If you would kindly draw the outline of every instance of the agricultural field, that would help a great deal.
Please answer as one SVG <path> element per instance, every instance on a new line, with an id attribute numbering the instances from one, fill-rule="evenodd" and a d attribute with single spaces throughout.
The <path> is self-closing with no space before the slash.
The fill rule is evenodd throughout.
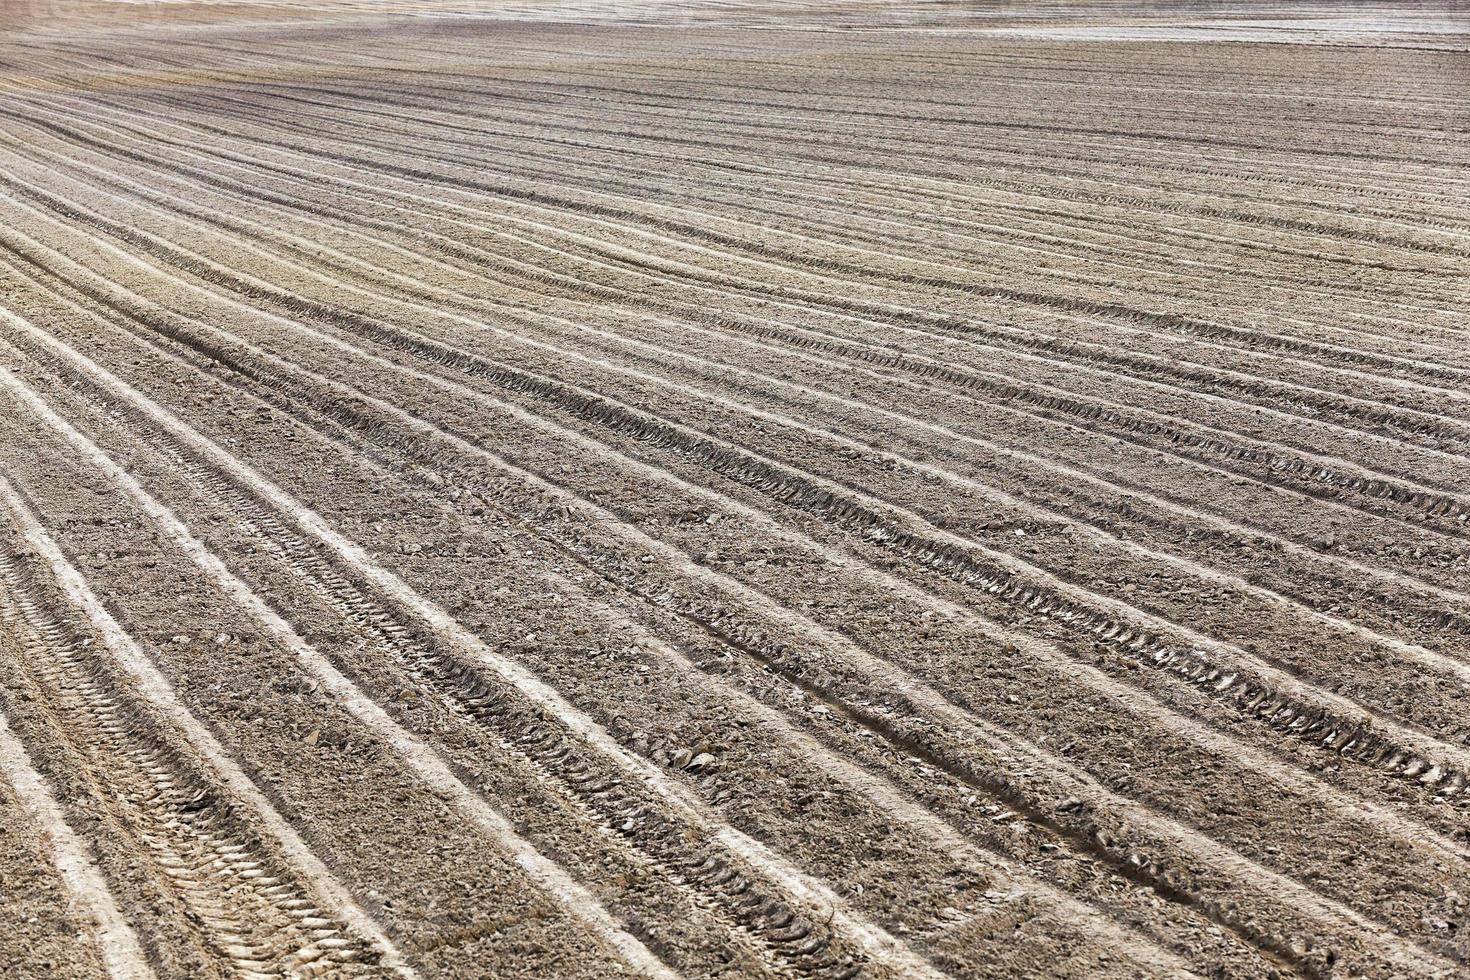
<path id="1" fill-rule="evenodd" d="M 1470 977 L 1470 11 L 1450 4 L 447 1 L 0 2 L 0 976 L 8 978 L 1071 978 Z"/>

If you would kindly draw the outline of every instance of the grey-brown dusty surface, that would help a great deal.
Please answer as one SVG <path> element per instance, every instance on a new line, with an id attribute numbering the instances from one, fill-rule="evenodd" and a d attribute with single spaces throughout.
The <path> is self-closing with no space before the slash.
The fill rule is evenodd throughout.
<path id="1" fill-rule="evenodd" d="M 1350 977 L 1470 977 L 1470 13 L 1451 4 L 1087 4 L 455 2 L 0 3 L 0 975 L 34 977 Z"/>

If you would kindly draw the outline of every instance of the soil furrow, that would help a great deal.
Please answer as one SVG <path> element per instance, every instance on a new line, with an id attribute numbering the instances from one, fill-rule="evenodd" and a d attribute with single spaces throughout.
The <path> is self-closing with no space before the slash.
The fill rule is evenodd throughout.
<path id="1" fill-rule="evenodd" d="M 19 980 L 345 977 L 774 980 L 1457 977 L 1470 969 L 1470 331 L 1470 139 L 1462 125 L 1470 19 L 1455 3 L 1127 0 L 1001 4 L 816 0 L 240 0 L 228 4 L 0 1 L 0 816 L 0 972 Z"/>

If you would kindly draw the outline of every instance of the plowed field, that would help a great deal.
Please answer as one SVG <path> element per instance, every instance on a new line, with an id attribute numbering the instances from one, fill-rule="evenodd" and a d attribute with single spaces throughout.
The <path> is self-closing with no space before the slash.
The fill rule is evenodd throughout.
<path id="1" fill-rule="evenodd" d="M 1470 977 L 1470 13 L 1450 5 L 509 2 L 40 3 L 0 1 L 0 976 L 32 978 L 399 977 L 403 978 Z"/>

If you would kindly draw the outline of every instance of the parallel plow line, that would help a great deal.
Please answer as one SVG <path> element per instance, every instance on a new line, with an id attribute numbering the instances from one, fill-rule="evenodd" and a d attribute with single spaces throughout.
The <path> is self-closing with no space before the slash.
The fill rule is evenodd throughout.
<path id="1" fill-rule="evenodd" d="M 1470 425 L 1458 430 L 1442 418 L 1413 410 L 1375 404 L 1358 396 L 1338 395 L 1277 380 L 1204 366 L 1175 368 L 1157 357 L 1128 355 L 1062 337 L 1017 330 L 1001 330 L 909 308 L 848 299 L 833 293 L 763 286 L 757 281 L 707 273 L 682 263 L 654 262 L 650 256 L 626 251 L 558 228 L 557 234 L 572 235 L 580 247 L 633 270 L 655 269 L 665 277 L 769 299 L 799 299 L 812 305 L 943 336 L 954 334 L 976 343 L 1038 352 L 1065 363 L 1104 364 L 1194 395 L 1209 393 L 1278 411 L 1283 404 L 1296 409 L 1296 414 L 1320 423 L 1324 412 L 1358 423 L 1358 430 L 1417 447 L 1424 437 L 1470 447 Z M 1045 296 L 947 281 L 926 275 L 891 273 L 732 237 L 666 217 L 639 214 L 640 219 L 658 229 L 753 253 L 757 264 L 785 261 L 789 272 L 808 265 L 823 270 L 810 275 L 829 280 L 838 271 L 850 278 L 834 280 L 848 289 L 868 279 L 890 277 L 897 288 L 925 285 L 959 289 L 964 295 L 1008 299 L 1032 305 L 1064 320 L 1078 315 L 1121 316 L 1123 325 L 1143 313 L 1130 309 L 1115 310 L 1105 304 L 1052 303 Z M 331 151 L 323 147 L 321 133 L 315 133 L 311 155 L 408 179 L 489 194 L 536 209 L 569 210 L 596 224 L 612 224 L 635 217 L 621 207 L 569 200 L 511 184 L 495 184 Z M 364 138 L 352 144 L 402 154 L 402 147 Z M 253 136 L 254 141 L 293 151 L 301 148 Z M 236 133 L 197 123 L 196 127 L 236 138 Z M 275 127 L 305 132 L 306 128 L 275 120 Z M 658 233 L 643 233 L 658 240 Z"/>
<path id="2" fill-rule="evenodd" d="M 258 496 L 328 547 L 337 562 L 384 595 L 383 605 L 408 609 L 460 655 L 432 664 L 436 686 L 457 698 L 467 715 L 505 725 L 520 721 L 537 729 L 536 734 L 514 733 L 509 740 L 542 767 L 564 769 L 558 776 L 609 822 L 611 812 L 636 823 L 620 833 L 638 840 L 640 828 L 655 837 L 661 827 L 674 826 L 709 850 L 693 865 L 670 862 L 688 882 L 709 886 L 712 900 L 723 897 L 735 918 L 748 920 L 751 931 L 797 966 L 818 976 L 852 975 L 854 966 L 886 977 L 891 972 L 919 977 L 938 974 L 894 939 L 846 910 L 844 901 L 799 873 L 762 845 L 709 814 L 704 806 L 644 761 L 632 755 L 582 713 L 520 667 L 488 647 L 280 491 L 243 467 L 152 404 L 150 413 L 102 393 L 108 411 L 123 411 L 141 427 L 155 427 L 201 465 L 208 464 L 218 478 Z M 76 388 L 106 392 L 86 370 L 46 358 Z M 351 592 L 344 593 L 329 572 L 321 581 L 336 592 L 338 601 L 351 605 Z M 507 708 L 496 699 L 497 688 L 507 698 L 514 694 L 523 714 Z M 23 329 L 38 339 L 46 336 L 28 325 Z M 401 624 L 385 633 L 404 638 Z M 233 465 L 223 468 L 219 459 L 230 459 Z M 654 805 L 664 812 L 652 820 Z M 277 629 L 291 629 L 281 620 Z"/>
<path id="3" fill-rule="evenodd" d="M 395 479 L 411 478 L 397 465 L 395 453 L 409 453 L 425 465 L 432 463 L 432 454 L 421 454 L 409 443 L 389 435 L 380 424 L 365 421 L 337 402 L 319 411 L 275 394 L 282 383 L 272 375 L 240 360 L 233 351 L 200 341 L 175 327 L 161 326 L 114 302 L 109 306 L 119 315 L 134 320 L 147 332 L 141 338 L 158 345 L 157 335 L 169 337 L 187 349 L 198 352 L 203 359 L 200 363 L 214 363 L 230 368 L 246 380 L 245 393 L 265 400 L 307 423 L 314 431 L 327 436 L 370 458 L 378 458 L 381 447 L 392 447 L 382 459 L 385 475 Z M 651 594 L 632 583 L 610 579 L 606 567 L 590 565 L 591 570 L 619 587 L 674 613 L 738 652 L 751 657 L 764 667 L 771 668 L 790 680 L 789 672 L 768 657 L 769 645 L 763 650 L 751 647 L 752 635 L 732 625 L 722 614 L 708 615 L 703 607 L 693 610 L 670 606 L 668 593 Z M 1168 896 L 1174 895 L 1173 872 L 1161 872 L 1158 878 L 1140 878 L 1135 854 L 1128 862 L 1119 862 L 1105 855 L 1106 866 L 1128 878 Z M 1020 801 L 1013 792 L 994 798 L 1018 810 L 1040 827 L 1052 829 L 1053 823 L 1049 815 L 1033 806 Z M 928 756 L 927 751 L 901 736 L 895 740 L 896 747 Z M 413 481 L 416 486 L 442 490 L 444 481 L 422 477 Z M 870 720 L 862 722 L 863 727 L 894 740 L 894 731 L 885 725 L 874 728 Z M 819 692 L 809 692 L 819 700 L 830 703 L 845 714 L 852 710 L 852 705 L 832 702 Z M 234 503 L 232 513 L 249 512 L 255 506 L 241 499 Z M 53 364 L 73 386 L 83 384 L 75 374 Z M 965 781 L 968 786 L 988 792 L 996 783 L 981 784 L 972 778 Z M 422 644 L 420 633 L 399 634 L 407 643 Z M 586 555 L 575 550 L 567 554 L 580 564 L 586 564 Z M 1179 895 L 1185 908 L 1195 906 L 1195 900 L 1191 897 Z M 341 572 L 330 571 L 322 573 L 327 579 L 343 577 Z M 807 684 L 798 676 L 794 682 L 803 690 L 807 690 Z M 955 768 L 950 762 L 936 767 L 948 772 Z M 519 522 L 523 518 L 507 510 L 506 516 Z M 1083 852 L 1093 856 L 1092 842 L 1083 841 L 1089 845 Z M 170 441 L 163 435 L 158 442 L 165 447 Z M 1206 905 L 1206 914 L 1215 919 L 1215 913 Z M 841 766 L 839 762 L 829 759 L 828 766 Z M 181 466 L 196 467 L 193 463 L 180 462 Z M 889 808 L 898 811 L 898 807 L 890 802 Z M 481 695 L 477 689 L 472 695 L 477 698 Z M 560 542 L 550 541 L 560 547 L 566 547 Z M 161 347 L 170 356 L 178 356 Z M 872 782 L 869 776 L 862 784 Z M 365 439 L 359 432 L 369 433 Z M 1065 839 L 1076 837 L 1069 833 Z"/>
<path id="4" fill-rule="evenodd" d="M 1390 498 L 1419 512 L 1460 521 L 1470 507 L 1466 502 L 1429 488 L 1403 486 L 1402 479 L 1377 474 L 1358 476 L 1342 470 L 1340 463 L 1322 463 L 1291 455 L 1278 456 L 1272 460 L 1276 476 L 1297 474 L 1291 485 L 1306 492 L 1322 496 L 1321 481 L 1349 488 L 1359 480 L 1362 488 L 1383 498 Z M 487 254 L 478 249 L 459 248 L 442 241 L 429 241 L 428 246 L 443 254 L 465 253 L 462 258 L 483 264 Z M 323 214 L 319 210 L 295 201 L 288 206 L 311 213 Z M 285 204 L 285 200 L 256 188 L 252 193 Z M 632 295 L 624 291 L 599 288 L 595 294 L 615 293 L 620 296 Z M 138 155 L 90 141 L 108 152 L 123 152 L 130 157 Z M 138 156 L 139 161 L 152 166 L 160 165 L 157 160 Z M 205 182 L 218 183 L 221 179 L 213 175 L 204 175 Z M 365 221 L 368 227 L 384 227 L 384 222 Z M 736 321 L 722 317 L 721 326 L 735 325 Z M 743 328 L 757 335 L 766 327 Z M 1447 528 L 1452 532 L 1458 531 L 1453 522 Z M 657 303 L 654 308 L 663 308 L 664 303 Z M 193 170 L 176 166 L 172 169 Z"/>
<path id="5" fill-rule="evenodd" d="M 1458 502 L 1448 502 L 1441 497 L 1436 504 L 1433 496 L 1420 491 L 1413 492 L 1371 477 L 1346 477 L 1327 468 L 1293 460 L 1281 466 L 1281 471 L 1302 470 L 1304 466 L 1311 466 L 1310 473 L 1318 481 L 1324 481 L 1334 476 L 1344 479 L 1364 488 L 1402 500 L 1406 499 L 1429 507 L 1431 511 L 1435 511 L 1447 514 L 1459 506 Z M 1458 629 L 1461 617 L 1444 610 L 1430 610 L 1428 622 L 1432 626 L 1455 625 Z M 887 356 L 870 353 L 857 348 L 858 354 L 852 354 L 853 348 L 845 346 L 840 348 L 841 352 L 853 356 L 861 355 L 870 360 Z M 800 337 L 790 337 L 790 342 L 799 344 L 803 342 L 809 345 L 824 343 Z M 1262 450 L 1233 450 L 1243 456 L 1254 455 Z M 1180 437 L 1176 430 L 1174 436 L 1176 442 L 1183 438 L 1193 439 L 1202 437 Z M 999 396 L 1003 396 L 1012 389 L 1005 388 L 995 393 Z M 761 334 L 769 332 L 755 327 L 751 332 Z M 973 385 L 975 378 L 967 376 L 967 380 Z M 1056 405 L 1057 401 L 1048 401 L 1048 405 Z M 829 349 L 839 349 L 834 343 Z M 890 363 L 880 359 L 877 363 Z M 1273 458 L 1273 462 L 1279 462 L 1279 458 Z M 1107 411 L 1104 409 L 1094 409 L 1094 411 Z M 1025 388 L 1021 390 L 1031 395 Z M 1211 445 L 1215 440 L 1207 440 Z M 1135 425 L 1140 424 L 1133 420 Z"/>
<path id="6" fill-rule="evenodd" d="M 1069 834 L 1088 846 L 1100 848 L 1126 876 L 1140 875 L 1164 895 L 1187 893 L 1189 901 L 1208 911 L 1212 918 L 1242 930 L 1259 945 L 1300 964 L 1307 964 L 1322 956 L 1320 941 L 1286 938 L 1272 934 L 1263 934 L 1253 926 L 1251 917 L 1241 917 L 1206 895 L 1208 891 L 1194 892 L 1181 886 L 1178 869 L 1144 856 L 1147 852 L 1120 844 L 1119 835 L 1136 836 L 1140 831 L 1136 804 L 1119 802 L 1104 805 L 1108 809 L 1120 806 L 1123 813 L 1133 813 L 1125 822 L 1130 828 L 1125 831 L 1105 828 L 1117 817 L 1103 818 L 1089 806 L 1058 818 L 1065 826 L 1080 818 L 1083 831 L 1070 830 Z M 677 611 L 691 616 L 742 650 L 760 650 L 768 661 L 804 687 L 808 687 L 807 670 L 794 650 L 773 642 L 758 628 L 754 630 L 739 624 L 739 616 L 731 622 L 729 612 L 717 607 L 674 607 Z M 400 455 L 409 451 L 403 439 L 392 435 L 379 420 L 359 417 L 348 402 L 329 396 L 325 399 L 311 398 L 318 410 L 354 427 L 376 441 L 382 441 Z M 852 716 L 868 718 L 877 733 L 894 733 L 891 721 L 866 709 L 844 701 L 842 708 Z M 970 780 L 976 779 L 971 763 L 955 762 L 952 753 L 941 751 L 934 757 L 946 760 L 938 766 Z M 996 783 L 994 777 L 982 777 L 977 785 L 988 792 L 1014 792 L 1017 784 L 1005 778 Z M 1145 839 L 1171 842 L 1163 846 L 1169 849 L 1178 845 L 1176 833 L 1151 828 L 1142 830 Z M 660 590 L 648 598 L 662 607 L 679 600 L 665 590 Z M 1097 797 L 1098 788 L 1077 789 L 1090 800 Z M 424 460 L 437 459 L 443 454 L 431 449 L 424 449 Z M 913 744 L 913 732 L 905 732 L 898 744 Z M 1221 854 L 1226 866 L 1240 863 L 1240 859 Z M 528 515 L 530 524 L 535 526 L 544 513 Z M 1029 803 L 1025 808 L 1038 813 L 1048 808 Z M 1012 747 L 997 749 L 1005 756 L 1014 751 Z M 911 708 L 916 714 L 927 711 L 916 704 Z M 1054 767 L 1057 761 L 1053 758 L 1043 765 Z M 610 574 L 604 564 L 600 573 L 606 576 Z M 960 725 L 961 730 L 973 727 L 966 722 Z M 1252 868 L 1252 874 L 1261 875 L 1260 868 Z M 921 736 L 920 745 L 933 736 Z M 1323 911 L 1331 919 L 1337 914 Z M 1129 849 L 1115 851 L 1120 846 Z M 1058 797 L 1067 795 L 1063 790 Z"/>
<path id="7" fill-rule="evenodd" d="M 1193 392 L 1198 382 L 1256 403 L 1263 399 L 1308 409 L 1312 419 L 1325 410 L 1370 426 L 1369 432 L 1399 431 L 1398 439 L 1414 443 L 1414 436 L 1470 439 L 1431 413 L 1377 401 L 1360 392 L 1345 394 L 1205 363 L 1178 367 L 1158 356 L 1122 354 L 1104 346 L 1016 327 L 1000 329 L 903 305 L 848 298 L 880 280 L 905 293 L 920 285 L 968 299 L 983 297 L 1018 303 L 1055 318 L 1109 326 L 1132 333 L 1158 332 L 1165 337 L 1195 322 L 1176 315 L 949 278 L 936 272 L 898 271 L 856 261 L 871 253 L 848 247 L 852 259 L 817 255 L 811 239 L 786 234 L 800 250 L 719 231 L 711 214 L 702 225 L 689 225 L 684 211 L 646 206 L 630 209 L 630 198 L 583 190 L 606 203 L 546 192 L 547 181 L 526 182 L 517 169 L 504 169 L 496 183 L 333 152 L 324 148 L 319 133 L 310 153 L 332 160 L 483 193 L 561 218 L 568 216 L 665 245 L 691 249 L 725 261 L 775 268 L 777 272 L 837 284 L 838 292 L 791 286 L 776 287 L 755 276 L 737 276 L 604 243 L 555 224 L 529 223 L 571 239 L 581 248 L 617 265 L 658 272 L 665 277 L 752 295 L 793 300 L 889 322 L 953 331 L 994 344 L 1037 350 L 1064 358 L 1087 357 L 1120 369 L 1189 382 L 1182 387 Z M 410 152 L 401 145 L 365 136 L 351 140 L 334 139 L 350 148 L 373 148 L 391 157 L 470 170 L 477 175 L 490 169 L 483 155 L 469 157 L 457 152 Z M 257 125 L 304 134 L 310 127 L 274 118 L 266 122 L 257 117 Z M 259 109 L 252 103 L 214 95 L 204 101 Z M 252 141 L 290 150 L 300 148 L 254 135 Z M 195 127 L 240 138 L 237 133 L 196 122 Z M 381 128 L 345 122 L 376 136 Z M 927 262 L 943 272 L 966 272 Z M 524 221 L 502 212 L 499 219 Z M 1453 380 L 1463 380 L 1463 372 L 1451 372 Z"/>
<path id="8" fill-rule="evenodd" d="M 460 810 L 471 824 L 510 856 L 533 881 L 639 973 L 660 980 L 672 980 L 674 975 L 635 938 L 614 923 L 594 897 L 561 868 L 521 839 L 506 819 L 465 786 L 434 751 L 400 727 L 238 578 L 183 524 L 173 511 L 153 498 L 133 477 L 24 383 L 0 372 L 0 383 L 15 393 L 42 422 L 47 423 L 148 513 L 187 556 L 212 578 L 225 593 L 255 618 L 270 636 L 295 653 L 302 666 L 375 735 L 401 754 L 408 770 Z M 24 320 L 1 308 L 0 316 L 13 326 L 30 329 Z"/>
<path id="9" fill-rule="evenodd" d="M 86 918 L 95 935 L 87 937 L 97 945 L 102 966 L 110 980 L 156 980 L 156 976 L 143 951 L 137 936 L 118 908 L 116 900 L 85 845 L 68 824 L 62 810 L 45 778 L 35 769 L 20 739 L 15 735 L 4 714 L 0 712 L 0 772 L 12 788 L 21 809 L 46 838 L 45 844 L 75 910 Z M 7 818 L 7 831 L 23 832 L 26 822 L 22 819 Z"/>
<path id="10" fill-rule="evenodd" d="M 1184 651 L 1152 631 L 1124 623 L 1102 611 L 1082 606 L 1052 589 L 1028 584 L 1002 568 L 962 556 L 956 546 L 919 538 L 891 525 L 862 505 L 841 501 L 787 471 L 565 386 L 449 347 L 360 314 L 351 314 L 278 290 L 258 280 L 248 281 L 231 276 L 222 281 L 232 290 L 332 324 L 391 347 L 489 381 L 505 389 L 527 393 L 605 426 L 646 441 L 656 436 L 660 445 L 698 458 L 701 463 L 797 507 L 821 513 L 918 562 L 1015 606 L 1043 614 L 1073 629 L 1084 630 L 1119 653 L 1183 678 L 1217 699 L 1229 699 L 1276 729 L 1384 770 L 1458 796 L 1466 785 L 1462 767 L 1434 759 L 1434 752 L 1407 747 L 1402 735 L 1397 739 L 1379 733 L 1314 699 L 1306 700 L 1285 694 L 1251 670 L 1220 663 L 1203 651 Z M 222 282 L 219 269 L 169 248 L 171 258 L 210 282 Z M 152 236 L 128 235 L 147 244 Z M 76 211 L 58 200 L 57 206 Z M 113 234 L 127 234 L 114 226 Z"/>
<path id="11" fill-rule="evenodd" d="M 1421 740 L 1400 732 L 1397 740 L 1388 739 L 1345 715 L 1321 706 L 1320 697 L 1305 701 L 1279 693 L 1279 686 L 1261 682 L 1249 671 L 1221 665 L 1199 650 L 1189 654 L 1167 645 L 1155 632 L 1122 623 L 1104 613 L 1083 607 L 1051 590 L 1021 584 L 1009 573 L 988 565 L 954 569 L 953 545 L 913 545 L 904 531 L 888 529 L 878 538 L 909 544 L 913 558 L 949 571 L 950 577 L 983 589 L 1016 607 L 1034 610 L 1044 605 L 1048 615 L 1074 628 L 1083 628 L 1118 651 L 1200 685 L 1218 699 L 1234 697 L 1275 728 L 1372 765 L 1384 765 L 1388 771 L 1432 786 L 1443 781 L 1451 795 L 1458 795 L 1465 782 L 1458 769 L 1447 762 L 1426 761 L 1445 752 L 1404 747 Z M 293 296 L 237 280 L 234 287 L 301 313 L 306 313 L 425 358 L 475 373 L 482 372 L 500 386 L 533 393 L 575 412 L 594 407 L 592 414 L 604 425 L 623 426 L 625 432 L 637 432 L 648 423 L 638 417 L 608 415 L 609 403 L 577 392 L 409 334 L 362 315 L 351 315 Z M 707 465 L 728 450 L 707 443 L 703 460 Z M 764 473 L 755 483 L 774 481 L 780 487 L 789 474 L 777 478 Z M 759 468 L 768 465 L 745 456 Z M 1229 683 L 1219 683 L 1227 673 Z M 1340 699 L 1328 695 L 1329 703 Z"/>
<path id="12" fill-rule="evenodd" d="M 0 551 L 0 620 L 19 641 L 20 673 L 41 697 L 77 758 L 87 760 L 113 792 L 138 843 L 137 849 L 186 906 L 205 940 L 240 976 L 261 979 L 282 973 L 350 975 L 377 970 L 371 948 L 308 898 L 293 877 L 253 843 L 253 836 L 218 789 L 194 774 L 163 739 L 149 718 L 94 660 L 89 643 L 53 616 L 26 581 L 14 555 Z"/>

